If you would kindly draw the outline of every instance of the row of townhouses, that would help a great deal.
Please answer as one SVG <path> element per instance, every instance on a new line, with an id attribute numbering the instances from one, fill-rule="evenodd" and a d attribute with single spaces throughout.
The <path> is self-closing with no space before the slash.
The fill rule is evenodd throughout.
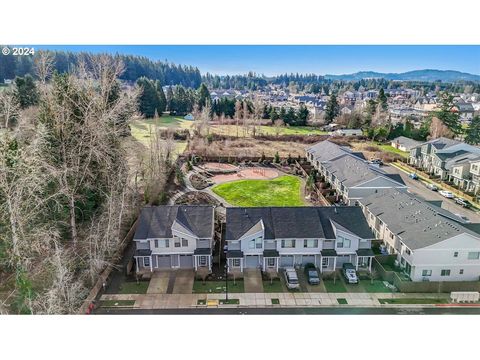
<path id="1" fill-rule="evenodd" d="M 340 200 L 349 205 L 356 205 L 359 199 L 374 193 L 380 189 L 391 188 L 407 190 L 406 185 L 398 174 L 387 174 L 377 166 L 371 164 L 364 158 L 362 153 L 353 152 L 349 147 L 339 145 L 327 140 L 316 144 L 309 148 L 306 153 L 307 158 L 321 176 L 323 176 L 331 185 L 335 189 Z"/>
<path id="2" fill-rule="evenodd" d="M 258 208 L 227 208 L 226 217 L 226 226 L 227 258 L 229 271 L 241 271 L 245 268 L 260 268 L 264 271 L 272 270 L 276 271 L 280 268 L 304 266 L 309 263 L 315 264 L 321 271 L 331 271 L 340 267 L 345 263 L 352 263 L 358 268 L 371 269 L 373 254 L 371 247 L 371 242 L 373 235 L 359 207 L 260 207 Z"/>
<path id="3" fill-rule="evenodd" d="M 360 200 L 359 203 L 376 239 L 382 240 L 390 254 L 396 254 L 398 263 L 405 271 L 413 281 L 478 281 L 480 276 L 480 235 L 478 231 L 478 224 L 468 224 L 463 220 L 433 203 L 428 202 L 407 192 L 393 189 L 386 189 Z"/>
<path id="4" fill-rule="evenodd" d="M 441 137 L 418 145 L 411 148 L 409 156 L 409 163 L 437 177 L 441 180 L 450 181 L 465 191 L 477 193 L 480 189 L 480 148 L 463 143 L 456 140 Z"/>

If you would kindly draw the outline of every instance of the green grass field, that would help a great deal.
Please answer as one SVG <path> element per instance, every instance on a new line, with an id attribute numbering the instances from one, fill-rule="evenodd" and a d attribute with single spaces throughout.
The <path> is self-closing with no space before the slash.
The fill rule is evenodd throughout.
<path id="1" fill-rule="evenodd" d="M 333 280 L 323 280 L 324 285 L 328 293 L 344 293 L 348 292 L 342 280 L 338 278 L 335 282 L 335 284 Z"/>
<path id="2" fill-rule="evenodd" d="M 329 133 L 322 131 L 317 128 L 309 126 L 300 126 L 282 127 L 278 129 L 273 126 L 260 125 L 256 127 L 256 135 L 271 135 L 280 135 L 324 135 Z M 221 135 L 236 136 L 237 132 L 237 128 L 236 125 L 213 125 L 211 128 L 211 132 Z M 241 138 L 243 135 L 243 130 L 242 126 L 239 126 L 238 133 Z M 248 136 L 252 136 L 253 134 L 252 128 L 250 125 Z"/>
<path id="3" fill-rule="evenodd" d="M 125 282 L 120 285 L 119 294 L 146 294 L 149 285 L 149 281 L 142 281 L 140 282 Z"/>
<path id="4" fill-rule="evenodd" d="M 179 117 L 165 115 L 156 119 L 138 119 L 131 122 L 130 124 L 132 136 L 143 145 L 148 148 L 150 145 L 150 140 L 151 134 L 153 134 L 156 128 L 186 129 L 189 129 L 193 123 L 192 121 L 185 120 Z M 187 146 L 187 141 L 176 141 L 176 154 L 182 154 L 185 150 Z"/>
<path id="5" fill-rule="evenodd" d="M 385 144 L 380 144 L 382 145 L 374 145 L 377 146 L 384 151 L 387 152 L 393 153 L 401 156 L 405 158 L 408 158 L 410 153 L 402 151 L 393 147 L 393 146 Z"/>
<path id="6" fill-rule="evenodd" d="M 232 205 L 237 206 L 253 207 L 268 206 L 303 206 L 305 204 L 301 197 L 301 180 L 297 177 L 289 175 L 285 175 L 272 180 L 240 180 L 217 185 L 211 190 L 223 198 Z"/>

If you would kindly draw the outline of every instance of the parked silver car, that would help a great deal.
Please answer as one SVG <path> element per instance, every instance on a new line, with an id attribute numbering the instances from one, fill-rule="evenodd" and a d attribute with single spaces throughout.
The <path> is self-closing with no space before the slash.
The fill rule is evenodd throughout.
<path id="1" fill-rule="evenodd" d="M 300 285 L 299 286 L 299 282 L 297 274 L 295 269 L 293 268 L 286 268 L 284 272 L 286 284 L 288 289 L 298 289 Z"/>

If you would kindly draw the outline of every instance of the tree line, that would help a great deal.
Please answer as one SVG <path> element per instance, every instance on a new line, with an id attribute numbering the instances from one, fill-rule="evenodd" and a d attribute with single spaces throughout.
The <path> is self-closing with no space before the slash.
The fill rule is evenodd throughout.
<path id="1" fill-rule="evenodd" d="M 124 72 L 118 77 L 122 80 L 131 82 L 135 82 L 138 78 L 145 77 L 155 80 L 159 80 L 162 85 L 181 85 L 188 88 L 198 88 L 202 81 L 200 72 L 198 68 L 191 66 L 178 65 L 160 61 L 154 61 L 146 57 L 130 55 L 118 55 L 105 55 L 117 61 L 121 61 L 124 65 Z M 34 66 L 34 60 L 37 55 L 31 56 L 15 56 L 11 55 L 0 56 L 0 83 L 4 83 L 4 79 L 13 79 L 17 76 L 24 77 L 26 74 L 35 75 Z M 46 51 L 52 59 L 52 66 L 55 71 L 59 73 L 65 73 L 71 71 L 81 63 L 85 63 L 91 66 L 92 59 L 92 55 L 84 52 L 78 53 L 58 51 Z"/>

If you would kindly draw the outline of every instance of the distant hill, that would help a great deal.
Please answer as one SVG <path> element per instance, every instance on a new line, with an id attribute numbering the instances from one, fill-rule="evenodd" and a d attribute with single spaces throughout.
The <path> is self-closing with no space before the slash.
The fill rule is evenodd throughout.
<path id="1" fill-rule="evenodd" d="M 423 70 L 417 70 L 401 73 L 382 73 L 370 71 L 365 71 L 357 72 L 352 74 L 334 75 L 327 74 L 324 78 L 334 80 L 355 81 L 363 79 L 376 78 L 383 78 L 387 80 L 412 81 L 423 81 L 430 82 L 439 81 L 453 83 L 451 82 L 464 81 L 471 81 L 480 82 L 480 75 L 473 74 L 450 70 L 442 70 L 427 69 Z"/>

